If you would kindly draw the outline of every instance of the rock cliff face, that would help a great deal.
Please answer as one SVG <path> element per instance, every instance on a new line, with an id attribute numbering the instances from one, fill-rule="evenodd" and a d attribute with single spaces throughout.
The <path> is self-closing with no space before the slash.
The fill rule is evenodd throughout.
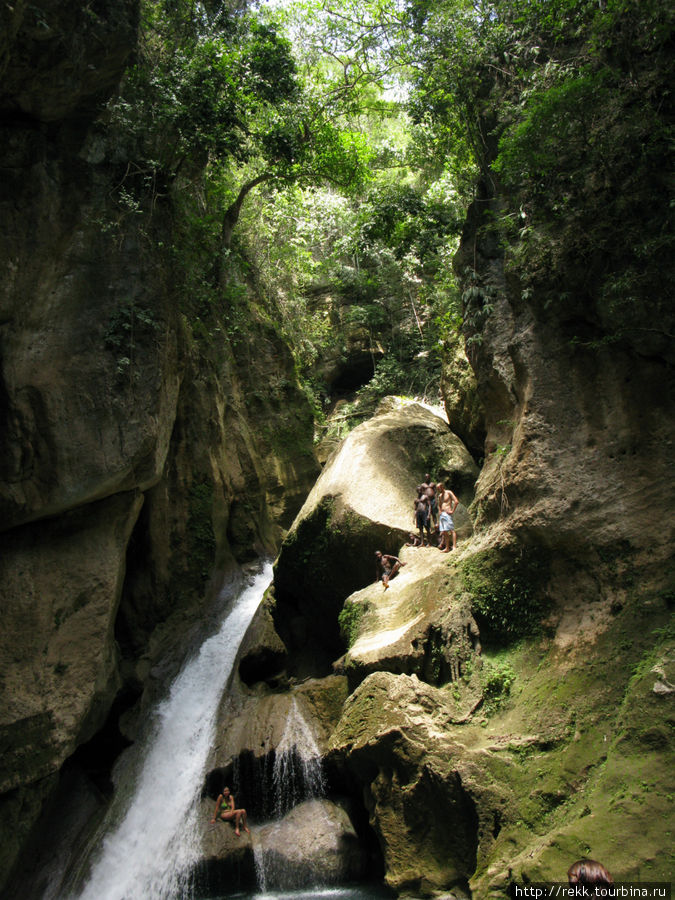
<path id="1" fill-rule="evenodd" d="M 655 527 L 653 557 L 638 548 L 606 546 L 607 528 L 622 527 L 612 522 L 590 531 L 573 557 L 565 532 L 519 528 L 529 511 L 503 507 L 490 525 L 459 541 L 457 552 L 444 557 L 432 548 L 404 548 L 400 556 L 406 564 L 386 592 L 374 583 L 347 596 L 339 620 L 346 653 L 334 662 L 334 670 L 347 675 L 349 693 L 323 759 L 333 785 L 349 786 L 355 803 L 360 796 L 378 845 L 387 883 L 402 894 L 414 896 L 501 897 L 514 882 L 564 879 L 569 864 L 585 854 L 604 860 L 617 879 L 669 879 L 671 860 L 664 855 L 661 827 L 672 759 L 672 570 L 667 567 Z M 305 563 L 315 577 L 296 592 L 293 608 L 297 633 L 310 634 L 321 589 L 315 589 L 325 559 L 336 560 L 347 547 L 357 554 L 377 533 L 394 490 L 373 498 L 367 525 L 343 515 L 327 558 L 321 543 L 326 521 L 304 532 Z M 328 464 L 282 549 L 276 565 L 277 602 L 274 619 L 289 625 L 286 579 L 295 566 L 296 540 L 305 519 L 321 508 L 322 497 L 344 495 L 332 486 L 344 477 L 350 497 L 363 497 L 371 481 L 366 466 L 350 467 L 336 455 Z M 365 441 L 361 459 L 378 459 L 378 429 L 393 425 L 385 414 L 355 439 Z M 335 612 L 323 607 L 320 616 L 324 634 Z M 382 469 L 405 483 L 403 471 L 390 464 Z M 344 573 L 336 572 L 331 588 L 345 589 Z M 303 656 L 296 649 L 289 661 L 290 670 Z"/>
<path id="2" fill-rule="evenodd" d="M 524 292 L 512 274 L 505 274 L 502 251 L 496 238 L 485 234 L 476 208 L 470 214 L 456 266 L 461 273 L 475 261 L 482 297 L 491 312 L 471 311 L 467 317 L 480 324 L 481 339 L 472 345 L 471 360 L 486 415 L 486 463 L 477 487 L 477 508 L 480 526 L 499 519 L 510 530 L 577 554 L 582 547 L 611 547 L 623 543 L 631 553 L 648 550 L 653 559 L 668 558 L 673 528 L 665 511 L 672 507 L 674 487 L 671 469 L 674 428 L 671 414 L 674 388 L 673 375 L 672 313 L 661 309 L 657 328 L 647 321 L 617 342 L 611 337 L 619 328 L 610 308 L 596 306 L 590 298 L 567 296 L 566 302 L 556 307 L 541 304 L 538 297 Z"/>
<path id="3" fill-rule="evenodd" d="M 571 861 L 586 854 L 601 859 L 617 878 L 668 879 L 672 871 L 663 826 L 672 793 L 673 673 L 672 615 L 673 399 L 672 321 L 611 343 L 611 313 L 573 299 L 562 308 L 538 306 L 505 271 L 500 249 L 471 212 L 457 265 L 474 264 L 485 304 L 468 314 L 481 338 L 469 347 L 473 375 L 456 367 L 444 391 L 452 425 L 484 465 L 482 471 L 442 420 L 420 407 L 390 408 L 353 432 L 333 456 L 293 524 L 317 470 L 311 447 L 311 416 L 295 382 L 292 361 L 258 299 L 245 283 L 247 333 L 230 340 L 227 309 L 208 335 L 192 329 L 162 249 L 172 239 L 168 208 L 122 210 L 109 196 L 126 164 L 109 147 L 99 105 L 114 91 L 135 45 L 138 7 L 130 0 L 87 5 L 88 15 L 71 4 L 17 2 L 0 10 L 0 216 L 0 488 L 3 696 L 0 717 L 0 868 L 11 896 L 23 895 L 21 850 L 62 820 L 59 798 L 77 791 L 93 814 L 115 753 L 136 735 L 135 723 L 176 660 L 175 643 L 194 637 L 237 575 L 237 562 L 277 549 L 287 527 L 271 592 L 242 648 L 236 677 L 222 706 L 204 797 L 204 821 L 224 778 L 252 785 L 291 743 L 287 730 L 294 721 L 323 763 L 326 796 L 284 813 L 284 823 L 265 834 L 275 868 L 300 880 L 379 874 L 404 895 L 500 897 L 515 880 L 561 879 Z M 427 470 L 450 480 L 461 501 L 458 552 L 442 556 L 434 549 L 400 548 L 412 527 L 413 488 Z M 253 847 L 222 830 L 203 834 L 204 867 L 217 882 L 239 867 L 253 878 Z M 373 550 L 398 553 L 406 564 L 387 592 L 374 581 Z M 249 789 L 248 812 L 262 820 L 272 813 L 270 795 Z M 356 341 L 352 369 L 330 375 L 350 379 L 367 357 Z M 283 847 L 302 818 L 302 853 Z"/>
<path id="4" fill-rule="evenodd" d="M 0 648 L 3 689 L 0 740 L 6 749 L 0 774 L 1 870 L 7 876 L 63 765 L 79 746 L 87 769 L 86 743 L 101 729 L 117 696 L 108 736 L 121 741 L 116 718 L 163 677 L 155 664 L 171 659 L 174 638 L 208 616 L 223 582 L 236 576 L 237 562 L 276 548 L 316 474 L 310 410 L 296 384 L 291 355 L 268 324 L 259 300 L 247 291 L 249 332 L 235 343 L 228 342 L 226 307 L 219 339 L 194 336 L 175 289 L 170 260 L 160 249 L 171 241 L 170 209 L 160 204 L 131 216 L 111 198 L 126 163 L 116 157 L 99 116 L 103 103 L 116 88 L 136 42 L 138 3 L 122 0 L 104 5 L 37 3 L 3 8 L 0 105 L 0 214 L 3 224 L 0 242 L 0 520 L 3 533 L 2 573 L 3 625 Z M 122 730 L 133 739 L 133 715 L 127 715 Z"/>

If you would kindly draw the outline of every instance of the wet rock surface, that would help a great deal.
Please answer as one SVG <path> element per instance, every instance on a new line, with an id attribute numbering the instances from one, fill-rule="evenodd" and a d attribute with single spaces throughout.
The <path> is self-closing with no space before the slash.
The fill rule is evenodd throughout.
<path id="1" fill-rule="evenodd" d="M 433 685 L 454 682 L 465 692 L 463 699 L 468 714 L 477 704 L 482 696 L 477 677 L 480 666 L 480 634 L 467 597 L 462 594 L 461 581 L 447 557 L 435 548 L 404 548 L 400 557 L 405 564 L 385 592 L 379 582 L 353 594 L 347 599 L 342 615 L 346 622 L 353 622 L 349 636 L 351 643 L 347 653 L 336 667 L 348 674 L 352 688 L 371 672 L 381 670 L 405 674 L 414 674 Z"/>
<path id="2" fill-rule="evenodd" d="M 261 859 L 265 885 L 269 888 L 286 889 L 318 884 L 336 884 L 359 880 L 365 873 L 365 853 L 347 813 L 340 805 L 324 800 L 313 800 L 302 803 L 295 807 L 280 821 L 260 827 L 256 832 L 255 839 L 263 849 Z"/>

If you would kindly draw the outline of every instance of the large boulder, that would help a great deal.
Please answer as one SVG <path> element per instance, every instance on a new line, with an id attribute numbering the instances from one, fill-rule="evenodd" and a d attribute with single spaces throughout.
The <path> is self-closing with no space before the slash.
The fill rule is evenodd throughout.
<path id="1" fill-rule="evenodd" d="M 340 764 L 363 785 L 366 804 L 383 853 L 387 883 L 396 890 L 423 898 L 451 888 L 458 897 L 468 896 L 468 881 L 475 869 L 480 832 L 488 827 L 488 821 L 507 801 L 508 794 L 489 785 L 467 751 L 447 727 L 457 714 L 451 692 L 425 684 L 413 676 L 379 672 L 370 675 L 349 698 L 332 742 L 333 763 Z"/>
<path id="2" fill-rule="evenodd" d="M 316 799 L 295 806 L 281 821 L 267 824 L 256 831 L 255 839 L 259 849 L 264 888 L 287 889 L 313 885 L 342 883 L 358 880 L 365 872 L 365 854 L 345 809 L 333 802 Z"/>
<path id="3" fill-rule="evenodd" d="M 434 548 L 410 548 L 402 550 L 401 558 L 405 564 L 386 592 L 378 582 L 350 595 L 340 615 L 343 637 L 350 648 L 337 667 L 347 672 L 352 688 L 371 672 L 383 670 L 397 673 L 414 674 L 432 684 L 455 683 L 461 692 L 461 706 L 467 716 L 483 698 L 480 688 L 480 637 L 478 627 L 472 615 L 468 596 L 462 592 L 462 582 L 450 560 Z"/>
<path id="4" fill-rule="evenodd" d="M 200 888 L 210 896 L 239 888 L 251 888 L 256 885 L 263 890 L 283 890 L 356 881 L 364 876 L 366 865 L 366 855 L 343 804 L 323 799 L 313 799 L 297 805 L 283 817 L 259 826 L 252 826 L 250 836 L 242 830 L 238 837 L 230 823 L 209 824 L 202 837 L 202 858 L 195 872 Z M 202 818 L 207 820 L 213 812 L 208 802 L 202 804 Z"/>
<path id="5" fill-rule="evenodd" d="M 275 627 L 293 655 L 296 670 L 311 672 L 328 666 L 342 651 L 336 619 L 346 597 L 375 580 L 375 550 L 396 554 L 414 528 L 413 505 L 417 487 L 427 472 L 450 485 L 461 501 L 455 520 L 460 538 L 471 534 L 471 522 L 465 507 L 471 502 L 477 470 L 471 456 L 443 419 L 418 403 L 403 403 L 377 415 L 352 431 L 329 460 L 286 537 L 275 565 L 276 605 L 274 611 Z"/>
<path id="6" fill-rule="evenodd" d="M 226 768 L 243 755 L 249 755 L 258 760 L 262 770 L 269 755 L 279 747 L 289 744 L 289 737 L 305 747 L 315 749 L 317 758 L 324 752 L 331 734 L 340 716 L 343 703 L 347 695 L 347 683 L 343 676 L 332 675 L 321 679 L 308 679 L 282 692 L 265 689 L 262 685 L 253 691 L 232 690 L 223 696 L 218 718 L 217 735 L 212 752 L 211 761 L 214 768 Z"/>

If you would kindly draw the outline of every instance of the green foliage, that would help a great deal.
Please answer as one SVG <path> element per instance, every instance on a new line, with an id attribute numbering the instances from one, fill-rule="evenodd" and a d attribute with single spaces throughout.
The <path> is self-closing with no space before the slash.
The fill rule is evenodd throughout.
<path id="1" fill-rule="evenodd" d="M 481 682 L 483 693 L 483 708 L 486 713 L 491 714 L 500 708 L 505 702 L 509 695 L 516 678 L 515 672 L 507 660 L 492 659 L 484 658 L 481 673 Z"/>
<path id="2" fill-rule="evenodd" d="M 463 211 L 460 205 L 453 202 L 454 197 L 417 189 L 410 185 L 385 185 L 370 193 L 362 207 L 361 244 L 364 251 L 381 244 L 393 251 L 395 260 L 401 261 L 410 253 L 419 261 L 419 268 L 432 271 L 438 264 L 439 253 L 446 243 L 458 235 L 463 223 Z"/>
<path id="3" fill-rule="evenodd" d="M 546 551 L 541 548 L 523 547 L 517 550 L 504 551 L 488 550 L 478 553 L 462 564 L 461 572 L 464 588 L 471 596 L 472 611 L 486 633 L 500 643 L 506 643 L 535 632 L 539 628 L 549 602 L 544 591 L 549 569 L 549 559 Z"/>
<path id="4" fill-rule="evenodd" d="M 142 307 L 135 301 L 130 299 L 120 304 L 110 315 L 104 338 L 105 347 L 115 355 L 117 364 L 117 374 L 122 377 L 127 377 L 132 381 L 136 380 L 139 374 L 135 367 L 138 350 L 143 347 L 147 347 L 150 341 L 156 338 L 161 326 L 152 310 Z"/>
<path id="5" fill-rule="evenodd" d="M 275 133 L 275 124 L 268 120 L 276 105 L 291 102 L 299 93 L 295 64 L 287 41 L 278 35 L 273 26 L 263 24 L 252 16 L 225 15 L 202 23 L 178 38 L 173 32 L 169 41 L 161 16 L 147 21 L 145 50 L 136 65 L 127 73 L 120 98 L 111 105 L 112 122 L 125 142 L 138 170 L 156 169 L 164 182 L 173 179 L 183 167 L 203 164 L 208 156 L 245 161 L 261 149 L 259 129 L 264 128 L 265 141 Z M 273 152 L 281 152 L 279 143 Z"/>
<path id="6" fill-rule="evenodd" d="M 413 0 L 409 8 L 414 37 L 408 49 L 415 68 L 409 108 L 426 155 L 444 159 L 449 170 L 473 160 L 481 174 L 481 192 L 477 195 L 478 238 L 489 242 L 501 238 L 511 276 L 521 282 L 523 299 L 570 308 L 570 316 L 592 318 L 597 336 L 579 343 L 602 347 L 621 338 L 660 334 L 661 346 L 672 337 L 672 320 L 659 285 L 675 257 L 668 184 L 671 177 L 673 53 L 672 42 L 675 12 L 664 0 L 495 0 L 478 4 L 459 0 Z M 479 341 L 483 320 L 468 324 L 467 333 Z"/>
<path id="7" fill-rule="evenodd" d="M 361 621 L 366 611 L 365 604 L 347 600 L 338 617 L 338 623 L 341 637 L 347 649 L 351 648 L 357 639 Z"/>

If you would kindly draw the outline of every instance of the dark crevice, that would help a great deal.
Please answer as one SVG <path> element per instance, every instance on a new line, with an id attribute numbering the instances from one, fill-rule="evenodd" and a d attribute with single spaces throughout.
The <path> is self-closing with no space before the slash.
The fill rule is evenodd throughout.
<path id="1" fill-rule="evenodd" d="M 113 704 L 103 727 L 87 742 L 79 746 L 70 758 L 70 762 L 81 770 L 103 795 L 111 796 L 114 790 L 111 774 L 113 766 L 119 755 L 133 743 L 122 734 L 119 728 L 120 717 L 137 702 L 142 691 L 140 685 L 129 685 L 118 694 Z"/>

